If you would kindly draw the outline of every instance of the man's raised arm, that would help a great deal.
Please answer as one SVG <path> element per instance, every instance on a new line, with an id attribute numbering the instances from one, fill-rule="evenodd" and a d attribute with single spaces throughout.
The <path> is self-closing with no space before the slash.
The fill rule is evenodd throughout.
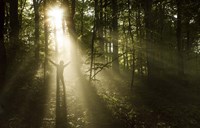
<path id="1" fill-rule="evenodd" d="M 48 59 L 50 63 L 51 63 L 55 66 L 57 66 L 57 64 L 52 61 L 53 60 Z"/>
<path id="2" fill-rule="evenodd" d="M 64 67 L 68 66 L 70 63 L 69 61 L 68 63 L 64 65 Z"/>

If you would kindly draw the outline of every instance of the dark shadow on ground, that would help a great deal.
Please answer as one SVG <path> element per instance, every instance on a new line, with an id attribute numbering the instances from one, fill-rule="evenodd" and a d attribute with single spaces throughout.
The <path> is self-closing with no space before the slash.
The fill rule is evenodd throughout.
<path id="1" fill-rule="evenodd" d="M 78 88 L 79 88 L 81 92 L 80 92 L 83 99 L 83 102 L 85 106 L 88 110 L 88 117 L 89 123 L 84 126 L 84 128 L 123 128 L 123 124 L 117 118 L 113 117 L 113 116 L 110 110 L 108 109 L 106 104 L 100 97 L 97 93 L 97 91 L 93 84 L 89 82 L 89 81 L 84 78 L 84 76 L 81 76 L 78 83 Z"/>
<path id="2" fill-rule="evenodd" d="M 47 88 L 43 85 L 43 81 L 41 78 L 35 77 L 37 70 L 38 72 L 39 65 L 35 64 L 32 60 L 30 60 L 24 64 L 22 68 L 17 68 L 14 75 L 13 73 L 13 77 L 10 77 L 11 79 L 7 81 L 7 85 L 5 87 L 6 93 L 3 97 L 4 103 L 4 113 L 0 115 L 0 127 L 3 128 L 16 127 L 25 128 L 32 127 L 37 128 L 41 126 L 44 110 L 43 104 L 44 104 L 46 97 L 46 92 Z"/>
<path id="3" fill-rule="evenodd" d="M 65 128 L 69 127 L 67 125 L 67 115 L 66 100 L 66 95 L 65 86 L 58 82 L 57 82 L 56 97 L 56 128 Z"/>
<path id="4" fill-rule="evenodd" d="M 200 97 L 200 90 L 194 90 L 194 85 L 189 85 L 184 82 L 179 80 L 178 77 L 166 76 L 162 77 L 161 77 L 151 80 L 152 81 L 144 80 L 144 82 L 140 84 L 135 87 L 133 92 L 136 96 L 133 100 L 133 104 L 137 106 L 137 108 L 144 108 L 139 110 L 139 113 L 143 113 L 145 109 L 146 113 L 145 114 L 141 114 L 141 119 L 146 120 L 146 125 L 151 128 L 156 127 L 160 121 L 164 126 L 168 126 L 180 128 L 190 128 L 188 127 L 195 128 L 200 127 L 200 123 L 198 123 L 200 120 L 200 106 L 200 101 L 199 103 Z"/>

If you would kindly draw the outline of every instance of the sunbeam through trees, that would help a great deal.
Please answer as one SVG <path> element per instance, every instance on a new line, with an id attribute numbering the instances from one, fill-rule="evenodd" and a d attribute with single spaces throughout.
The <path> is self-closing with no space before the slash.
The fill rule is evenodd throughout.
<path id="1" fill-rule="evenodd" d="M 0 128 L 200 128 L 200 122 L 200 23 L 200 2 L 195 0 L 92 0 L 0 0 Z"/>

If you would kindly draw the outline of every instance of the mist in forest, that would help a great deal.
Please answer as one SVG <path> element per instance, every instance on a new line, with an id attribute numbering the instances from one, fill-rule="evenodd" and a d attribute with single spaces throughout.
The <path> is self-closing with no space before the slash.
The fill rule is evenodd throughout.
<path id="1" fill-rule="evenodd" d="M 95 0 L 91 1 L 87 0 L 0 0 L 0 128 L 200 128 L 200 122 L 200 30 L 200 2 L 193 0 L 146 0 L 142 1 L 138 0 Z"/>

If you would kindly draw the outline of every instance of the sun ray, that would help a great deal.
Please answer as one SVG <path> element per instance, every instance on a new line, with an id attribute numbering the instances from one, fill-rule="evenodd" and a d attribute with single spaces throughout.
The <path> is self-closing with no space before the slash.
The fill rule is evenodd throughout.
<path id="1" fill-rule="evenodd" d="M 63 30 L 63 12 L 64 12 L 62 8 L 56 7 L 52 8 L 48 11 L 49 22 L 50 26 L 53 31 L 54 38 L 53 38 L 55 42 L 55 49 L 56 47 L 59 53 L 63 48 L 64 42 L 66 41 L 66 37 L 64 36 L 66 36 Z"/>

